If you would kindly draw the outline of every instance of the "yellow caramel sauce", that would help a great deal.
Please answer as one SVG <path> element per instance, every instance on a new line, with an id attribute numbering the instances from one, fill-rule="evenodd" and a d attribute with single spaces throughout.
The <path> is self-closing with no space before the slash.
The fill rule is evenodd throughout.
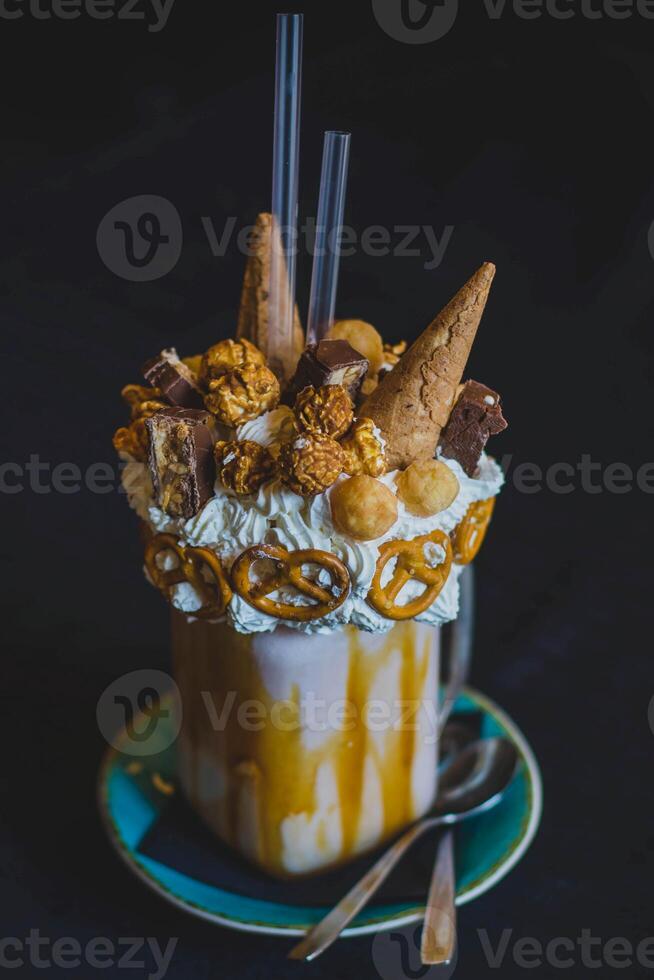
<path id="1" fill-rule="evenodd" d="M 288 700 L 273 699 L 263 681 L 250 636 L 239 634 L 225 626 L 201 622 L 189 623 L 176 611 L 173 615 L 173 650 L 175 674 L 182 698 L 181 769 L 183 787 L 193 806 L 223 839 L 266 870 L 286 877 L 289 873 L 283 860 L 282 825 L 287 818 L 300 814 L 310 817 L 316 812 L 316 780 L 321 764 L 330 763 L 336 776 L 342 842 L 336 856 L 328 845 L 328 830 L 323 820 L 315 829 L 315 845 L 322 853 L 331 854 L 330 864 L 340 863 L 358 851 L 365 768 L 372 758 L 381 787 L 382 805 L 381 834 L 366 846 L 374 846 L 414 818 L 412 774 L 418 731 L 418 711 L 424 698 L 436 696 L 436 691 L 425 691 L 435 641 L 431 631 L 420 633 L 413 622 L 399 623 L 372 648 L 366 648 L 356 627 L 345 627 L 348 647 L 347 683 L 342 696 L 351 707 L 345 715 L 346 725 L 328 731 L 322 744 L 310 748 L 303 739 L 299 685 L 293 684 Z M 371 732 L 366 713 L 377 678 L 399 654 L 399 680 L 395 687 L 399 707 L 393 706 L 393 720 L 381 734 Z M 202 772 L 209 758 L 216 766 L 210 784 L 223 784 L 219 794 L 208 800 Z M 214 730 L 220 712 L 222 730 Z M 244 712 L 249 724 L 240 723 Z"/>

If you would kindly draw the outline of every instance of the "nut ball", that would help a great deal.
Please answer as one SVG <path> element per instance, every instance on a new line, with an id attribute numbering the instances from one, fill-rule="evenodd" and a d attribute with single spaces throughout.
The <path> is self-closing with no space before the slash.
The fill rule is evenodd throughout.
<path id="1" fill-rule="evenodd" d="M 397 479 L 397 493 L 409 512 L 417 516 L 424 517 L 435 515 L 451 505 L 459 492 L 459 483 L 453 472 L 444 462 L 435 459 L 413 462 Z"/>
<path id="2" fill-rule="evenodd" d="M 296 424 L 299 430 L 319 435 L 326 435 L 338 440 L 347 432 L 353 422 L 353 402 L 345 388 L 340 385 L 324 385 L 316 390 L 313 386 L 306 387 L 298 394 L 294 408 Z"/>
<path id="3" fill-rule="evenodd" d="M 334 524 L 342 532 L 356 539 L 365 541 L 376 539 L 387 533 L 396 522 L 398 514 L 397 499 L 389 488 L 369 475 L 358 475 L 338 483 L 331 493 L 330 498 L 331 513 Z"/>
<path id="4" fill-rule="evenodd" d="M 221 423 L 229 427 L 236 427 L 261 415 L 265 412 L 270 411 L 278 405 L 280 397 L 280 387 L 277 379 L 271 370 L 262 365 L 250 365 L 242 368 L 235 368 L 217 379 L 209 382 L 209 390 L 205 398 L 205 404 L 208 410 L 214 414 Z"/>
<path id="5" fill-rule="evenodd" d="M 305 496 L 312 496 L 323 492 L 331 486 L 343 471 L 343 452 L 338 442 L 328 436 L 302 433 L 293 440 L 282 445 L 278 462 L 283 482 L 296 493 Z"/>
<path id="6" fill-rule="evenodd" d="M 201 382 L 207 385 L 213 380 L 220 378 L 235 368 L 265 366 L 265 358 L 262 352 L 246 339 L 236 341 L 228 339 L 220 342 L 208 349 L 202 357 L 199 374 Z"/>

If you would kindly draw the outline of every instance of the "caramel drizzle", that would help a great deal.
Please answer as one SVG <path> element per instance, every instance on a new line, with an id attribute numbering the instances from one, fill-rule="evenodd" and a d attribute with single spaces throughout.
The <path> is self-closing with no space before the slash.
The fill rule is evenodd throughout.
<path id="1" fill-rule="evenodd" d="M 371 843 L 387 838 L 416 816 L 412 783 L 417 740 L 416 718 L 406 717 L 403 724 L 390 725 L 381 733 L 372 732 L 367 716 L 376 680 L 387 670 L 398 670 L 396 689 L 400 704 L 421 706 L 423 698 L 436 696 L 426 686 L 433 657 L 434 636 L 430 633 L 422 650 L 417 649 L 415 623 L 398 624 L 374 651 L 364 649 L 357 629 L 348 626 L 348 672 L 345 693 L 355 724 L 344 730 L 336 729 L 315 749 L 303 743 L 299 686 L 294 685 L 287 702 L 275 702 L 264 684 L 250 637 L 237 634 L 225 626 L 203 623 L 187 624 L 182 616 L 175 613 L 174 640 L 176 677 L 185 707 L 181 743 L 185 790 L 198 810 L 223 839 L 269 871 L 286 876 L 282 827 L 287 817 L 302 814 L 310 820 L 317 810 L 316 787 L 320 766 L 331 763 L 336 779 L 339 805 L 341 842 L 334 860 L 337 864 L 361 849 L 364 788 L 367 766 L 373 765 L 381 792 L 380 832 Z M 208 767 L 220 770 L 224 791 L 213 800 L 201 799 L 203 779 Z M 253 727 L 241 724 L 245 704 L 261 703 L 264 723 Z M 328 827 L 324 822 L 311 830 L 313 841 L 327 848 Z M 236 696 L 221 731 L 214 726 L 229 697 Z M 207 709 L 206 696 L 210 696 L 215 716 Z M 272 712 L 278 710 L 277 722 L 272 724 Z"/>

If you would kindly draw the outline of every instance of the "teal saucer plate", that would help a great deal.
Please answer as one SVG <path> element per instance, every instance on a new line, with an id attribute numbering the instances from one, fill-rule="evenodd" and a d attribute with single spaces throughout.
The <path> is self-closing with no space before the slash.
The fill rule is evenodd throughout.
<path id="1" fill-rule="evenodd" d="M 134 876 L 167 901 L 196 916 L 237 930 L 287 936 L 301 935 L 323 917 L 329 907 L 266 900 L 259 894 L 248 894 L 247 875 L 241 887 L 231 873 L 224 884 L 200 879 L 189 872 L 183 851 L 184 841 L 155 858 L 143 845 L 175 794 L 175 742 L 166 751 L 137 759 L 115 747 L 108 751 L 100 769 L 98 790 L 100 811 L 110 842 Z M 542 782 L 536 758 L 526 739 L 506 713 L 485 696 L 468 687 L 456 703 L 456 712 L 476 712 L 481 718 L 481 737 L 504 736 L 513 741 L 521 757 L 521 767 L 504 800 L 494 809 L 461 826 L 457 832 L 457 905 L 466 904 L 495 886 L 521 860 L 537 833 L 542 811 Z M 365 908 L 342 935 L 352 936 L 400 927 L 422 919 L 425 907 L 413 899 L 404 901 L 378 901 Z M 162 718 L 160 726 L 171 723 Z"/>

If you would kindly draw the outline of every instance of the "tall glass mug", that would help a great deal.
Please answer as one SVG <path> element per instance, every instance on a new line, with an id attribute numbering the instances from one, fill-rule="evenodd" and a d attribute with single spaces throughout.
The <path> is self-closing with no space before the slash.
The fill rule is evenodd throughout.
<path id="1" fill-rule="evenodd" d="M 282 627 L 271 633 L 240 635 L 228 627 L 198 621 L 191 623 L 175 612 L 172 631 L 174 668 L 184 714 L 178 745 L 179 779 L 191 806 L 222 840 L 272 875 L 289 876 L 318 871 L 343 862 L 385 840 L 430 809 L 437 790 L 438 739 L 446 704 L 450 705 L 463 678 L 467 644 L 454 641 L 446 702 L 439 703 L 440 629 L 410 621 L 396 624 L 388 634 L 367 634 L 349 626 L 327 635 L 308 635 Z"/>

